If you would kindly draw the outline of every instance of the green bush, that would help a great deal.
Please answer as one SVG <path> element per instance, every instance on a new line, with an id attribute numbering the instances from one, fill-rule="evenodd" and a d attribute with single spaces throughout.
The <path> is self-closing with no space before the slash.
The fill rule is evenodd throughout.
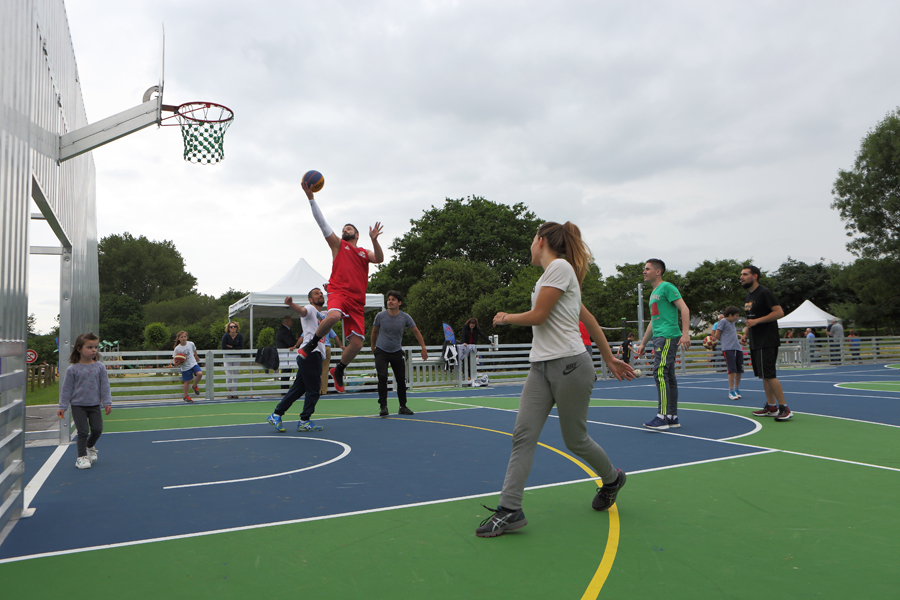
<path id="1" fill-rule="evenodd" d="M 156 323 L 148 324 L 144 329 L 144 348 L 147 350 L 158 350 L 169 349 L 171 342 L 171 334 L 168 328 L 162 323 Z"/>
<path id="2" fill-rule="evenodd" d="M 275 334 L 274 329 L 270 327 L 266 327 L 259 332 L 257 343 L 257 348 L 262 348 L 270 346 L 274 344 L 274 340 Z"/>

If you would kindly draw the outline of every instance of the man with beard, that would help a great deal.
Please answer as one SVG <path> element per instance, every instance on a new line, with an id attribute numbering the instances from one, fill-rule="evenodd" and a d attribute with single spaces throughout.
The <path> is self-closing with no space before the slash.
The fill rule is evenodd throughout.
<path id="1" fill-rule="evenodd" d="M 322 361 L 325 355 L 324 343 L 317 342 L 305 359 L 297 358 L 298 371 L 292 386 L 266 420 L 278 431 L 282 432 L 287 431 L 282 422 L 282 418 L 298 398 L 306 395 L 297 430 L 303 432 L 320 431 L 324 429 L 310 420 L 320 396 Z M 324 295 L 319 288 L 313 288 L 308 294 L 309 306 L 298 306 L 289 295 L 285 299 L 285 304 L 300 315 L 304 342 L 312 338 L 319 324 L 320 312 L 325 302 Z"/>
<path id="2" fill-rule="evenodd" d="M 301 359 L 306 359 L 316 349 L 319 342 L 337 322 L 343 318 L 343 331 L 347 341 L 346 347 L 342 353 L 340 363 L 330 370 L 337 393 L 343 393 L 345 388 L 343 380 L 344 370 L 362 349 L 365 333 L 363 317 L 368 279 L 368 263 L 383 263 L 384 253 L 377 240 L 382 231 L 380 222 L 369 228 L 369 236 L 372 242 L 373 250 L 358 248 L 359 231 L 353 224 L 345 224 L 340 239 L 325 221 L 312 192 L 304 180 L 302 187 L 308 198 L 313 215 L 332 251 L 333 261 L 331 276 L 329 277 L 328 310 L 326 317 L 321 321 L 312 338 L 297 351 Z"/>
<path id="3" fill-rule="evenodd" d="M 751 412 L 755 416 L 771 416 L 776 421 L 786 421 L 792 418 L 792 414 L 785 401 L 782 387 L 776 376 L 776 366 L 780 343 L 777 320 L 784 316 L 784 311 L 773 292 L 757 283 L 761 273 L 758 267 L 750 265 L 742 269 L 740 279 L 742 287 L 747 290 L 744 308 L 747 320 L 742 342 L 749 340 L 751 359 L 754 375 L 762 379 L 767 402 L 761 409 Z"/>

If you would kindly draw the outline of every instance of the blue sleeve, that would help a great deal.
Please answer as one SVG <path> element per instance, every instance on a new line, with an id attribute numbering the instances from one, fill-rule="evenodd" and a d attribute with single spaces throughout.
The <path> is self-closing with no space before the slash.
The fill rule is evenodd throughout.
<path id="1" fill-rule="evenodd" d="M 226 346 L 226 345 L 230 337 L 228 333 L 224 334 L 221 343 L 221 349 L 225 350 L 229 349 Z"/>

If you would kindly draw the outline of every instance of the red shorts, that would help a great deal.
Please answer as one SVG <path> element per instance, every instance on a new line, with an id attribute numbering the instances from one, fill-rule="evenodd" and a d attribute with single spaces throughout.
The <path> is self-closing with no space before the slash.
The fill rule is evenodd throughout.
<path id="1" fill-rule="evenodd" d="M 365 338 L 364 315 L 364 303 L 348 296 L 343 295 L 338 292 L 329 292 L 327 298 L 327 308 L 328 312 L 335 310 L 340 311 L 342 315 L 343 331 L 345 336 L 356 335 L 362 338 Z"/>

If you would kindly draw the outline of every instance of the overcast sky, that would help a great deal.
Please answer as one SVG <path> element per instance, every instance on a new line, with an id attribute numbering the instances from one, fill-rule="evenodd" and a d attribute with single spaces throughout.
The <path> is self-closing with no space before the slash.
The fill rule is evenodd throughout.
<path id="1" fill-rule="evenodd" d="M 561 1 L 293 2 L 72 0 L 67 11 L 88 117 L 91 123 L 141 103 L 142 92 L 159 81 L 161 30 L 165 23 L 165 104 L 205 100 L 229 106 L 237 116 L 225 139 L 226 159 L 215 167 L 184 163 L 178 127 L 148 128 L 95 150 L 99 236 L 125 233 L 174 242 L 203 293 L 217 296 L 229 289 L 262 290 L 274 284 L 301 256 L 327 277 L 331 256 L 298 185 L 305 170 L 320 169 L 327 182 L 317 199 L 330 226 L 383 224 L 385 248 L 429 207 L 474 194 L 505 204 L 524 203 L 542 219 L 576 222 L 581 228 L 605 277 L 614 274 L 616 265 L 658 257 L 683 274 L 706 259 L 752 257 L 763 270 L 774 270 L 789 257 L 806 262 L 850 262 L 843 225 L 829 203 L 838 169 L 851 167 L 862 137 L 899 103 L 900 2 L 571 2 Z M 45 332 L 58 312 L 58 257 L 32 256 L 30 308 Z M 32 244 L 50 243 L 46 223 L 33 224 Z"/>

